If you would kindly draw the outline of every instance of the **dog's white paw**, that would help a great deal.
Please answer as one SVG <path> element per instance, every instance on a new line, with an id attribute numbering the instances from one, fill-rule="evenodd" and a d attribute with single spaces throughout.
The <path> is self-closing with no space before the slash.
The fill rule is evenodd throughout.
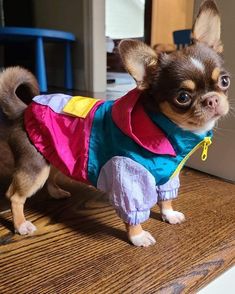
<path id="1" fill-rule="evenodd" d="M 155 244 L 156 242 L 156 241 L 153 237 L 149 232 L 143 230 L 140 234 L 132 236 L 129 236 L 129 239 L 133 245 L 140 247 L 147 247 Z"/>
<path id="2" fill-rule="evenodd" d="M 19 227 L 19 228 L 16 229 L 16 232 L 20 234 L 20 235 L 24 235 L 31 234 L 36 231 L 36 226 L 34 226 L 30 221 L 26 221 L 22 223 Z"/>
<path id="3" fill-rule="evenodd" d="M 161 211 L 163 221 L 165 221 L 171 224 L 179 224 L 185 221 L 185 217 L 183 213 L 169 209 L 163 209 L 162 212 Z"/>

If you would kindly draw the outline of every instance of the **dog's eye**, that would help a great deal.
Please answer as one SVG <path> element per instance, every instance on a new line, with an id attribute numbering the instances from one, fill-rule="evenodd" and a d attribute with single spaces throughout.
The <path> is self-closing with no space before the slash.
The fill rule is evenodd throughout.
<path id="1" fill-rule="evenodd" d="M 175 100 L 178 105 L 183 106 L 189 106 L 191 103 L 192 99 L 190 95 L 186 92 L 182 91 L 184 92 L 180 92 L 178 96 L 177 96 Z"/>
<path id="2" fill-rule="evenodd" d="M 221 75 L 223 76 L 220 76 L 218 83 L 218 84 L 220 88 L 220 89 L 225 90 L 227 90 L 229 88 L 230 84 L 230 77 L 226 75 Z"/>

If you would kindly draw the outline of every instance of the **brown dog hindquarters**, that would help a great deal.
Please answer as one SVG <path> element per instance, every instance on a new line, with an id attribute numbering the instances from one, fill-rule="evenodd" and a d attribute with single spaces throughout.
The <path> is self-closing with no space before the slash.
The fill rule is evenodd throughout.
<path id="1" fill-rule="evenodd" d="M 34 96 L 39 94 L 38 84 L 34 76 L 26 70 L 19 67 L 14 67 L 2 72 L 0 80 L 0 104 L 3 111 L 9 121 L 10 129 L 8 138 L 8 142 L 15 160 L 15 170 L 13 176 L 12 182 L 6 194 L 11 201 L 11 205 L 15 230 L 22 235 L 31 233 L 36 229 L 33 224 L 25 219 L 24 212 L 24 204 L 27 198 L 32 195 L 43 186 L 49 174 L 49 166 L 43 157 L 30 142 L 24 129 L 23 114 L 27 106 L 17 97 L 19 96 L 30 101 Z"/>
<path id="2" fill-rule="evenodd" d="M 71 196 L 71 193 L 68 191 L 66 191 L 61 188 L 57 185 L 57 177 L 59 173 L 59 171 L 52 166 L 50 168 L 50 173 L 49 177 L 47 181 L 47 189 L 50 196 L 56 199 L 60 199 L 67 198 Z"/>
<path id="3" fill-rule="evenodd" d="M 49 176 L 50 166 L 39 152 L 35 148 L 29 141 L 27 135 L 21 126 L 15 126 L 12 130 L 10 137 L 9 143 L 13 152 L 15 159 L 15 170 L 13 176 L 12 182 L 6 194 L 6 196 L 10 199 L 13 216 L 13 220 L 15 229 L 19 234 L 23 235 L 34 232 L 36 228 L 31 222 L 25 220 L 24 211 L 24 204 L 27 198 L 31 196 L 37 192 L 44 184 Z"/>

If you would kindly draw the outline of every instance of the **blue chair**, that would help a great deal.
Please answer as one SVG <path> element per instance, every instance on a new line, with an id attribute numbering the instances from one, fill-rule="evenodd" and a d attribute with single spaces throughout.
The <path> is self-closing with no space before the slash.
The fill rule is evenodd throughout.
<path id="1" fill-rule="evenodd" d="M 41 92 L 47 92 L 47 82 L 46 69 L 44 49 L 44 42 L 63 42 L 65 45 L 65 61 L 64 59 L 65 67 L 65 89 L 72 89 L 73 87 L 72 65 L 71 58 L 71 43 L 75 41 L 76 39 L 72 33 L 68 32 L 61 31 L 35 28 L 15 27 L 2 27 L 0 30 L 0 44 L 4 44 L 8 42 L 27 41 L 31 40 L 35 42 L 35 56 L 36 72 L 36 76 L 38 80 Z"/>
<path id="2" fill-rule="evenodd" d="M 178 49 L 183 48 L 189 45 L 190 45 L 191 41 L 191 29 L 186 29 L 184 30 L 178 30 L 173 32 L 173 36 L 174 44 L 176 44 L 177 48 Z"/>

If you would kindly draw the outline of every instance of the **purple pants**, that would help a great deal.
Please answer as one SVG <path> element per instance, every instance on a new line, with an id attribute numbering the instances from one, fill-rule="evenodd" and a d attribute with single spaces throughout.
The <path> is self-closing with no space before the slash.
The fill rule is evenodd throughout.
<path id="1" fill-rule="evenodd" d="M 146 221 L 149 217 L 151 208 L 160 201 L 170 200 L 176 198 L 180 184 L 178 175 L 171 179 L 165 184 L 160 186 L 156 186 L 154 177 L 148 170 L 138 163 L 129 158 L 118 156 L 111 158 L 102 168 L 98 180 L 97 187 L 104 192 L 108 193 L 110 201 L 117 213 L 123 220 L 126 223 L 132 225 L 136 225 Z"/>

